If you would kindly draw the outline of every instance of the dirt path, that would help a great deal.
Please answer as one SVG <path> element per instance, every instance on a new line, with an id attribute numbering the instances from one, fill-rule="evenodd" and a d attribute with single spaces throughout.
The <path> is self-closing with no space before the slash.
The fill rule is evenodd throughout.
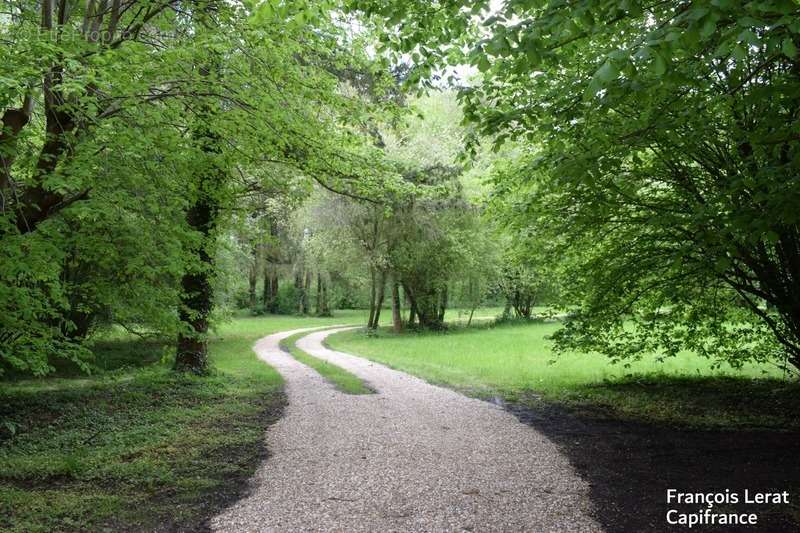
<path id="1" fill-rule="evenodd" d="M 499 407 L 426 383 L 419 379 L 366 360 L 322 347 L 322 340 L 337 329 L 311 333 L 297 343 L 302 350 L 341 366 L 368 381 L 379 393 L 359 396 L 340 394 L 316 373 L 279 349 L 278 342 L 296 331 L 273 334 L 256 343 L 255 349 L 259 357 L 276 368 L 285 378 L 289 403 L 285 417 L 267 431 L 267 445 L 271 455 L 255 475 L 251 494 L 211 521 L 213 531 L 598 531 L 602 529 L 590 516 L 589 488 L 549 439 Z"/>

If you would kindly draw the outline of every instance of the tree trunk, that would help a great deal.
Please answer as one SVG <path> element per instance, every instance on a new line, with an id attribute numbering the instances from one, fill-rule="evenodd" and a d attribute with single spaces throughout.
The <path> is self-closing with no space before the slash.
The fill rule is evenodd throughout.
<path id="1" fill-rule="evenodd" d="M 370 267 L 370 285 L 369 308 L 369 314 L 367 327 L 371 329 L 373 328 L 375 313 L 375 306 L 376 284 L 376 276 L 374 268 Z"/>
<path id="2" fill-rule="evenodd" d="M 70 202 L 61 193 L 46 189 L 44 183 L 48 176 L 52 175 L 60 162 L 72 155 L 72 136 L 76 134 L 77 124 L 65 101 L 60 88 L 63 76 L 61 67 L 55 67 L 46 77 L 44 82 L 45 104 L 45 132 L 44 143 L 39 154 L 31 186 L 25 188 L 15 204 L 16 224 L 20 233 L 31 232 L 43 221 Z"/>
<path id="3" fill-rule="evenodd" d="M 212 251 L 215 245 L 215 230 L 220 207 L 217 193 L 225 188 L 225 170 L 220 159 L 221 151 L 220 138 L 211 126 L 215 120 L 216 111 L 211 102 L 204 101 L 197 107 L 197 120 L 192 135 L 203 159 L 197 177 L 196 197 L 187 212 L 187 221 L 190 228 L 200 234 L 201 238 L 195 264 L 188 265 L 181 281 L 182 290 L 178 316 L 182 326 L 177 339 L 175 370 L 206 374 L 209 366 L 207 342 L 209 319 L 213 304 L 212 275 L 214 267 Z M 218 70 L 220 59 L 212 56 L 211 63 L 200 67 L 200 76 L 209 77 L 212 69 Z"/>
<path id="4" fill-rule="evenodd" d="M 264 278 L 263 301 L 265 309 L 271 313 L 276 313 L 278 309 L 277 302 L 278 288 L 278 264 L 280 260 L 275 248 L 278 237 L 278 227 L 275 221 L 271 219 L 269 227 L 270 238 L 269 242 L 264 245 Z"/>
<path id="5" fill-rule="evenodd" d="M 509 319 L 511 318 L 512 306 L 511 299 L 507 296 L 502 316 L 505 319 Z"/>
<path id="6" fill-rule="evenodd" d="M 212 309 L 212 290 L 210 276 L 213 265 L 213 258 L 209 251 L 212 231 L 216 220 L 217 208 L 216 202 L 206 194 L 201 194 L 200 198 L 191 206 L 187 214 L 187 219 L 190 227 L 202 234 L 202 243 L 197 251 L 198 264 L 189 266 L 181 281 L 182 292 L 179 316 L 184 329 L 178 335 L 175 369 L 179 371 L 188 371 L 200 374 L 208 372 L 207 336 L 210 313 Z M 212 181 L 209 176 L 203 176 L 202 181 Z M 201 190 L 214 190 L 209 187 L 201 187 Z"/>
<path id="7" fill-rule="evenodd" d="M 447 306 L 448 306 L 448 289 L 447 285 L 444 285 L 441 292 L 440 297 L 440 302 L 438 316 L 438 321 L 443 323 Z"/>
<path id="8" fill-rule="evenodd" d="M 11 186 L 11 180 L 10 170 L 14 160 L 18 135 L 29 122 L 32 114 L 34 101 L 30 90 L 26 95 L 20 108 L 6 110 L 0 119 L 0 193 L 0 212 L 6 212 L 6 195 L 10 193 L 5 190 Z"/>
<path id="9" fill-rule="evenodd" d="M 328 303 L 328 287 L 327 281 L 324 276 L 322 279 L 322 311 L 321 316 L 331 316 L 331 314 Z"/>
<path id="10" fill-rule="evenodd" d="M 311 287 L 312 279 L 312 274 L 310 270 L 306 270 L 305 277 L 303 288 L 302 299 L 302 314 L 307 315 L 310 311 L 309 300 L 309 296 Z"/>
<path id="11" fill-rule="evenodd" d="M 20 233 L 31 232 L 43 221 L 69 203 L 63 193 L 50 190 L 44 186 L 44 182 L 56 169 L 61 162 L 70 158 L 73 152 L 74 139 L 79 133 L 74 109 L 69 105 L 76 103 L 66 101 L 63 89 L 64 81 L 64 65 L 56 64 L 45 74 L 42 83 L 44 102 L 45 131 L 44 142 L 38 156 L 32 182 L 19 196 L 15 205 L 16 225 Z M 52 0 L 42 0 L 41 5 L 41 28 L 47 32 L 54 28 L 54 16 L 58 25 L 62 25 L 66 22 L 68 3 L 60 2 L 57 7 Z M 12 122 L 10 133 L 16 135 L 20 131 Z M 24 102 L 23 110 L 28 106 Z"/>
<path id="12" fill-rule="evenodd" d="M 258 269 L 259 264 L 258 257 L 258 248 L 254 245 L 252 252 L 252 262 L 249 271 L 249 307 L 251 311 L 256 311 L 257 300 L 256 291 L 257 287 Z"/>
<path id="13" fill-rule="evenodd" d="M 297 265 L 295 269 L 294 282 L 294 286 L 296 290 L 296 294 L 297 300 L 296 305 L 297 305 L 296 309 L 299 314 L 303 314 L 303 301 L 304 297 L 303 290 L 303 273 L 301 265 Z"/>
<path id="14" fill-rule="evenodd" d="M 264 289 L 261 293 L 261 299 L 264 303 L 264 310 L 269 312 L 270 308 L 270 302 L 272 294 L 272 267 L 267 256 L 264 261 Z"/>
<path id="15" fill-rule="evenodd" d="M 279 277 L 276 267 L 271 274 L 270 287 L 270 295 L 269 306 L 270 312 L 274 313 L 278 311 L 278 304 L 279 282 Z"/>
<path id="16" fill-rule="evenodd" d="M 418 315 L 416 299 L 412 293 L 409 289 L 407 285 L 403 284 L 404 294 L 410 303 L 409 306 L 409 315 L 408 322 L 409 326 L 413 326 L 415 323 L 415 319 Z"/>
<path id="17" fill-rule="evenodd" d="M 381 271 L 379 277 L 376 300 L 374 317 L 372 325 L 372 329 L 377 329 L 379 325 L 380 316 L 385 294 L 385 271 Z"/>
<path id="18" fill-rule="evenodd" d="M 396 333 L 400 333 L 402 329 L 401 303 L 399 291 L 399 283 L 393 274 L 391 282 L 392 286 L 391 290 L 392 308 L 392 317 L 393 331 Z"/>
<path id="19" fill-rule="evenodd" d="M 315 312 L 317 316 L 322 316 L 322 277 L 320 273 L 317 273 L 317 283 L 315 299 L 315 304 L 316 310 Z"/>

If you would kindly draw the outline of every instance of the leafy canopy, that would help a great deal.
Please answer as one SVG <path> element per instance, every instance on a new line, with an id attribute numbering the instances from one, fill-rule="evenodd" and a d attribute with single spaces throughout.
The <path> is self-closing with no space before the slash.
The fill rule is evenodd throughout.
<path id="1" fill-rule="evenodd" d="M 651 3 L 622 1 L 535 2 L 510 0 L 491 13 L 489 2 L 355 2 L 356 6 L 390 26 L 385 43 L 398 52 L 412 53 L 420 79 L 429 78 L 447 64 L 470 63 L 481 73 L 479 82 L 461 89 L 465 116 L 499 144 L 511 139 L 527 147 L 515 161 L 498 169 L 496 184 L 500 216 L 528 248 L 532 259 L 544 255 L 563 267 L 563 277 L 578 311 L 557 338 L 561 347 L 593 348 L 616 358 L 634 357 L 649 349 L 672 355 L 685 348 L 736 363 L 749 359 L 767 359 L 800 367 L 800 234 L 798 223 L 800 147 L 800 66 L 797 49 L 800 38 L 800 5 L 789 0 L 743 2 L 732 0 Z"/>

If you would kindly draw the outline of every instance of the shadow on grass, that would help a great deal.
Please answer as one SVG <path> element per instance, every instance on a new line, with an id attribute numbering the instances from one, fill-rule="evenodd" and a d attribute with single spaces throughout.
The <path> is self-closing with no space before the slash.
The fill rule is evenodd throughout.
<path id="1" fill-rule="evenodd" d="M 649 374 L 628 376 L 599 383 L 577 387 L 564 396 L 565 403 L 591 416 L 644 420 L 678 426 L 702 428 L 800 430 L 800 382 L 776 379 L 752 379 L 744 377 L 695 377 Z"/>
<path id="2" fill-rule="evenodd" d="M 172 349 L 174 341 L 167 339 L 149 339 L 129 338 L 127 339 L 106 339 L 94 341 L 91 345 L 89 357 L 84 361 L 88 367 L 88 372 L 73 361 L 56 357 L 50 357 L 49 364 L 55 369 L 45 378 L 73 378 L 118 370 L 143 368 L 160 363 L 167 352 Z M 2 377 L 3 381 L 13 381 L 31 379 L 31 374 L 6 368 Z"/>
<path id="3" fill-rule="evenodd" d="M 54 386 L 44 379 L 38 388 L 31 385 L 0 389 L 0 419 L 8 424 L 0 427 L 0 530 L 23 533 L 54 531 L 208 531 L 208 519 L 245 495 L 249 488 L 247 481 L 266 456 L 263 430 L 279 418 L 286 402 L 279 383 L 257 378 L 233 377 L 219 372 L 205 378 L 175 374 L 162 367 L 127 372 L 123 375 L 79 380 L 57 380 Z M 85 386 L 73 386 L 72 382 L 84 382 Z"/>
<path id="4" fill-rule="evenodd" d="M 581 404 L 565 407 L 545 404 L 539 400 L 521 398 L 506 407 L 520 419 L 548 436 L 569 458 L 576 471 L 588 482 L 597 520 L 610 532 L 651 531 L 672 531 L 666 520 L 667 511 L 674 507 L 682 513 L 698 512 L 703 506 L 666 504 L 666 491 L 671 488 L 683 492 L 724 492 L 727 488 L 743 496 L 744 490 L 770 492 L 790 491 L 790 505 L 730 505 L 713 507 L 714 512 L 758 513 L 758 523 L 741 531 L 790 532 L 800 531 L 800 434 L 796 411 L 800 403 L 800 386 L 779 380 L 707 379 L 627 380 L 584 388 L 585 400 L 594 399 L 600 407 Z M 701 531 L 737 531 L 736 526 L 698 526 Z M 640 421 L 618 418 L 634 411 L 634 405 Z M 690 425 L 676 425 L 678 417 L 686 417 Z M 642 415 L 649 415 L 660 422 L 642 422 Z"/>
<path id="5" fill-rule="evenodd" d="M 162 360 L 166 351 L 172 348 L 174 341 L 167 339 L 128 339 L 124 340 L 110 340 L 96 341 L 91 349 L 94 355 L 93 366 L 102 371 L 109 371 L 124 368 L 139 368 L 158 363 Z"/>

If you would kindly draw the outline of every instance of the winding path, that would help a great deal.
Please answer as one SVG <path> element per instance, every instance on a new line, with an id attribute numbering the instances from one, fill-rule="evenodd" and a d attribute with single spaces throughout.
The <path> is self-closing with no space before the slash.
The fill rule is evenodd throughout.
<path id="1" fill-rule="evenodd" d="M 588 488 L 552 442 L 502 409 L 358 357 L 324 348 L 322 340 L 339 329 L 311 332 L 296 344 L 308 353 L 341 366 L 369 382 L 379 393 L 359 396 L 339 393 L 312 370 L 279 349 L 279 341 L 301 330 L 280 333 L 263 338 L 255 346 L 256 354 L 284 375 L 289 403 L 284 417 L 267 431 L 267 446 L 271 455 L 254 476 L 251 493 L 211 521 L 213 532 L 264 531 L 428 531 L 598 531 L 602 528 L 591 518 Z"/>

